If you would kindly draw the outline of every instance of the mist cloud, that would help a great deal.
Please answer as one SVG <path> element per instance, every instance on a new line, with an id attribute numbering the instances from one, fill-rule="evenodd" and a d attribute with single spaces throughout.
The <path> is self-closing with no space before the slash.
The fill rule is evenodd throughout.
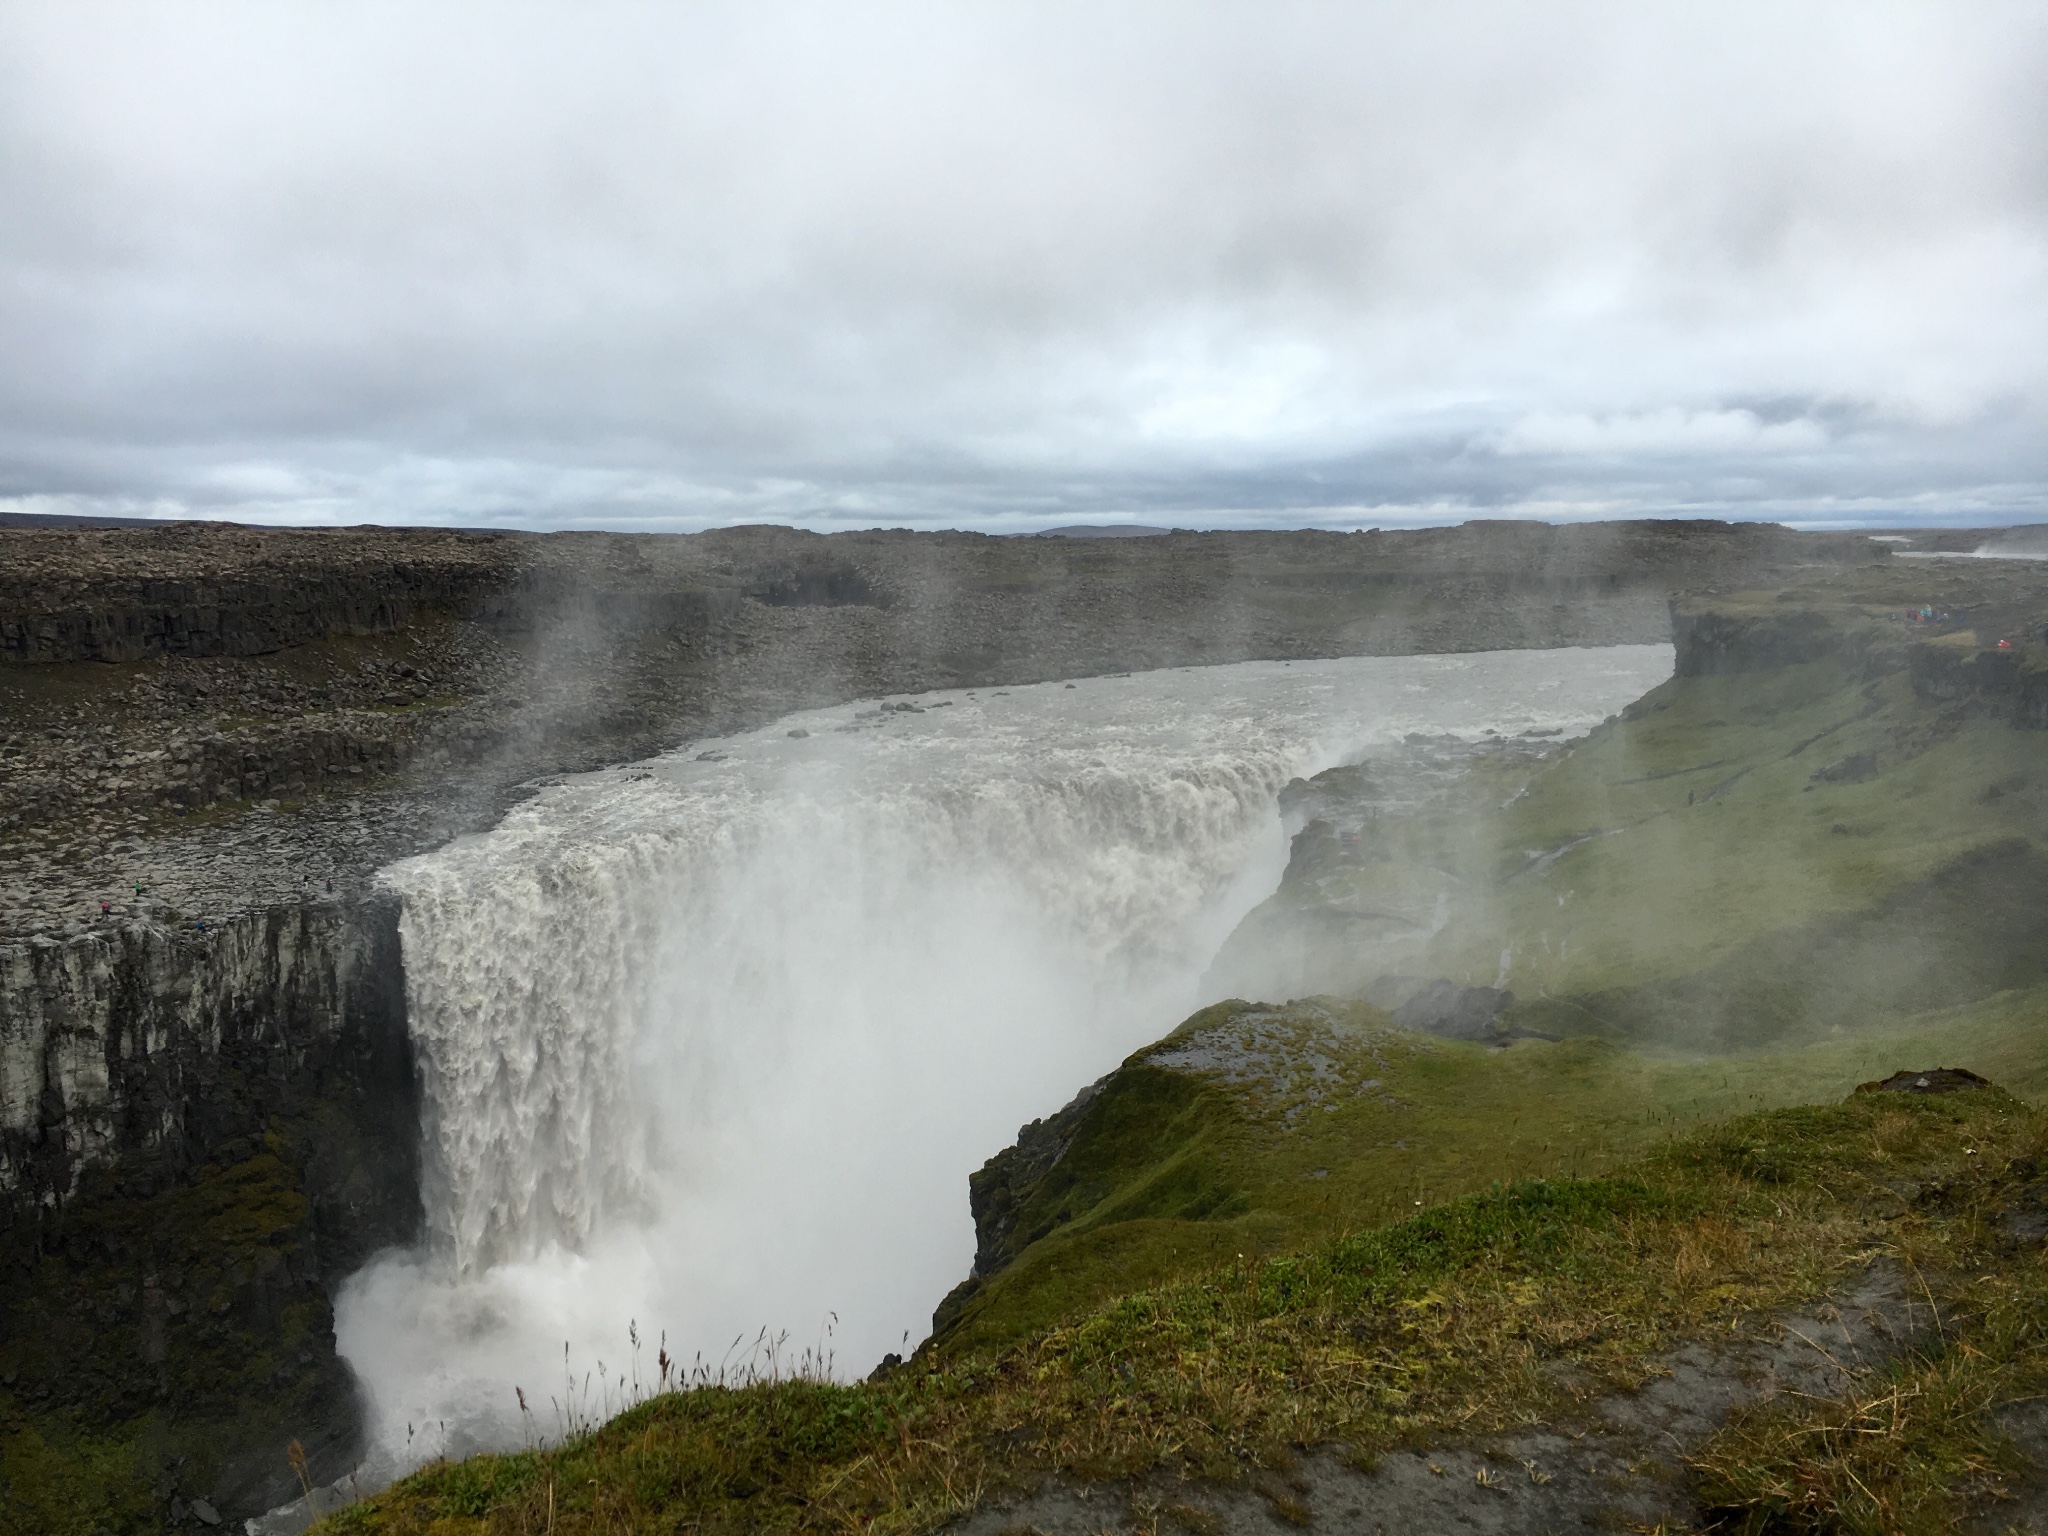
<path id="1" fill-rule="evenodd" d="M 2038 8 L 1337 6 L 19 7 L 0 19 L 0 507 L 261 519 L 684 528 L 747 520 L 1010 529 L 1105 516 L 1202 526 L 1687 511 L 1817 522 L 2048 519 L 2048 19 Z"/>

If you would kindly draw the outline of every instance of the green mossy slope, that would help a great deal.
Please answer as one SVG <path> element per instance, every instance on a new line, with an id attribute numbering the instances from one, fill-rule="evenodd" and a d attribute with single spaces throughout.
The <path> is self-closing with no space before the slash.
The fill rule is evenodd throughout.
<path id="1" fill-rule="evenodd" d="M 2048 1094 L 2048 987 L 1999 995 L 1903 1025 L 1787 1049 L 1698 1058 L 1640 1052 L 1591 1038 L 1519 1041 L 1505 1050 L 1404 1031 L 1367 1006 L 1320 998 L 1280 1008 L 1234 1002 L 1206 1010 L 1165 1041 L 1135 1056 L 1125 1072 L 1157 1076 L 1155 1061 L 1206 1045 L 1211 1067 L 1179 1067 L 1230 1108 L 1229 1134 L 1205 1137 L 1201 1163 L 1210 1188 L 1231 1191 L 1231 1204 L 1212 1211 L 1130 1211 L 1112 1194 L 1024 1248 L 1015 1263 L 985 1278 L 932 1346 L 949 1353 L 1014 1342 L 1122 1292 L 1234 1260 L 1296 1248 L 1329 1233 L 1370 1229 L 1426 1206 L 1516 1178 L 1600 1175 L 1696 1129 L 1747 1112 L 1803 1103 L 1908 1066 L 1955 1060 L 2030 1094 Z M 1133 1141 L 1092 1140 L 1084 1131 L 1074 1144 L 1108 1191 L 1142 1190 L 1164 1166 Z M 1103 1087 L 1110 1106 L 1121 1072 Z"/>
<path id="2" fill-rule="evenodd" d="M 1324 992 L 1361 995 L 1389 973 L 1512 989 L 1529 1028 L 1696 1049 L 1751 1047 L 1952 1005 L 2048 978 L 2048 958 L 2030 919 L 2048 888 L 2048 718 L 2026 679 L 2048 673 L 2048 576 L 2024 571 L 1919 567 L 1859 571 L 1803 589 L 1725 596 L 1679 610 L 1679 674 L 1585 738 L 1536 761 L 1507 750 L 1435 805 L 1407 818 L 1377 820 L 1367 792 L 1352 812 L 1356 839 L 1304 838 L 1288 881 L 1227 944 L 1216 973 L 1233 990 L 1270 999 Z M 1907 623 L 1907 607 L 1939 605 L 1950 624 Z M 1731 975 L 1745 979 L 1746 995 L 1718 1009 Z"/>
<path id="3" fill-rule="evenodd" d="M 1993 1088 L 1940 1098 L 1858 1093 L 1847 1102 L 1744 1116 L 1672 1143 L 1605 1178 L 1520 1180 L 1432 1206 L 1401 1221 L 1130 1292 L 1015 1345 L 933 1353 L 867 1385 L 785 1381 L 667 1393 L 562 1446 L 433 1467 L 327 1520 L 324 1533 L 455 1536 L 608 1532 L 931 1531 L 1000 1489 L 1053 1472 L 1091 1479 L 1147 1474 L 1235 1481 L 1288 1460 L 1294 1447 L 1342 1438 L 1356 1457 L 1438 1436 L 1569 1419 L 1600 1394 L 1641 1385 L 1676 1341 L 1749 1338 L 1773 1309 L 1809 1300 L 1887 1260 L 1919 1277 L 1944 1317 L 1944 1331 L 1895 1363 L 1883 1444 L 1751 1416 L 1703 1449 L 1697 1475 L 1735 1524 L 1801 1514 L 1802 1490 L 1850 1490 L 1869 1503 L 1858 1529 L 1935 1533 L 1993 1497 L 2014 1461 L 1992 1411 L 2048 1385 L 2048 1277 L 2037 1248 L 2003 1238 L 2002 1212 L 2033 1209 L 2048 1119 Z M 1855 1425 L 1872 1410 L 1862 1399 L 1808 1404 L 1813 1419 Z M 1785 1528 L 1833 1529 L 1825 1517 Z"/>

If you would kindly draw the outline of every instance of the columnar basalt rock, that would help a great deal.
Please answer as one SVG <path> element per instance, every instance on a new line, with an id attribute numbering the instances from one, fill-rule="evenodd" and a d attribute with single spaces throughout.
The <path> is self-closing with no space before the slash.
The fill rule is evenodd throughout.
<path id="1" fill-rule="evenodd" d="M 41 941 L 0 947 L 0 1212 L 17 1231 L 76 1195 L 89 1168 L 119 1166 L 124 1184 L 144 1195 L 183 1176 L 216 1140 L 262 1133 L 271 1118 L 322 1103 L 354 1115 L 351 1103 L 408 1094 L 411 1081 L 394 910 L 388 901 L 273 908 L 198 934 L 143 919 L 68 942 Z M 386 1177 L 405 1185 L 412 1155 L 402 1146 L 390 1150 Z"/>
<path id="2" fill-rule="evenodd" d="M 198 525 L 171 525 L 159 531 L 9 531 L 9 561 L 0 570 L 0 661 L 13 663 L 122 662 L 153 656 L 233 657 L 263 654 L 318 638 L 393 632 L 425 608 L 473 612 L 513 584 L 510 541 L 499 535 L 438 534 L 422 541 L 356 531 L 276 533 Z"/>

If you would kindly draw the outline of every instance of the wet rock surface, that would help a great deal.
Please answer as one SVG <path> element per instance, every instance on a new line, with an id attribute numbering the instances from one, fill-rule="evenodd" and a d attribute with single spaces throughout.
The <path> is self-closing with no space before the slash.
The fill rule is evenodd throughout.
<path id="1" fill-rule="evenodd" d="M 329 1478 L 352 1465 L 359 1443 L 352 1379 L 334 1354 L 330 1287 L 379 1248 L 411 1239 L 419 1224 L 415 1093 L 393 905 L 324 903 L 271 908 L 200 936 L 140 919 L 71 943 L 39 941 L 0 952 L 0 1411 L 29 1413 L 93 1435 L 139 1434 L 159 1451 L 175 1489 L 240 1517 L 279 1502 L 296 1486 L 285 1450 L 300 1441 L 314 1475 Z"/>
<path id="2" fill-rule="evenodd" d="M 1514 1004 L 1513 992 L 1485 986 L 1462 987 L 1445 979 L 1433 980 L 1393 1010 L 1392 1017 L 1397 1024 L 1447 1038 L 1472 1041 L 1493 1040 L 1501 1035 L 1500 1016 Z"/>
<path id="3" fill-rule="evenodd" d="M 1408 1004 L 1436 980 L 1406 969 L 1425 962 L 1424 948 L 1467 889 L 1457 870 L 1408 860 L 1401 845 L 1400 824 L 1433 806 L 1477 768 L 1531 767 L 1561 748 L 1556 735 L 1549 734 L 1469 740 L 1415 736 L 1368 763 L 1338 766 L 1283 787 L 1279 805 L 1293 833 L 1288 862 L 1275 897 L 1254 910 L 1220 948 L 1203 986 L 1206 992 L 1289 999 L 1326 993 L 1361 997 L 1390 1012 Z M 1461 1010 L 1456 996 L 1419 1003 L 1409 1026 L 1471 1039 L 1506 1039 L 1514 1033 L 1498 1023 L 1508 1004 L 1490 1007 L 1493 989 L 1480 989 Z"/>
<path id="4" fill-rule="evenodd" d="M 935 1335 L 950 1327 L 987 1278 L 1008 1266 L 1034 1236 L 1019 1229 L 1024 1205 L 1035 1184 L 1046 1176 L 1068 1151 L 1090 1104 L 1094 1101 L 1105 1079 L 1088 1086 L 1057 1113 L 1022 1126 L 1013 1145 L 996 1154 L 969 1178 L 969 1203 L 976 1230 L 976 1254 L 969 1277 L 944 1297 L 933 1314 L 932 1330 Z"/>

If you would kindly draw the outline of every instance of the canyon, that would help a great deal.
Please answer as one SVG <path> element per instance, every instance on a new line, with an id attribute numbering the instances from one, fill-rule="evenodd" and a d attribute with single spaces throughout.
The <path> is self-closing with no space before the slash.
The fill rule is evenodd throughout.
<path id="1" fill-rule="evenodd" d="M 150 1507 L 253 1513 L 296 1489 L 283 1442 L 299 1441 L 315 1481 L 353 1466 L 365 1428 L 334 1346 L 334 1291 L 372 1252 L 416 1238 L 423 1223 L 420 1058 L 404 1005 L 400 906 L 377 872 L 476 832 L 577 774 L 853 700 L 1194 665 L 1667 642 L 1678 634 L 1680 672 L 1809 642 L 1786 610 L 1720 612 L 1716 596 L 1890 565 L 1889 551 L 1859 536 L 1661 522 L 1559 530 L 1518 524 L 1356 535 L 1172 534 L 1135 541 L 741 530 L 681 538 L 228 529 L 0 530 L 0 894 L 0 1218 L 6 1238 L 0 1378 L 9 1435 L 62 1465 L 96 1446 L 142 1448 Z M 1930 688 L 2032 708 L 2028 680 L 1969 655 L 1926 672 Z"/>

